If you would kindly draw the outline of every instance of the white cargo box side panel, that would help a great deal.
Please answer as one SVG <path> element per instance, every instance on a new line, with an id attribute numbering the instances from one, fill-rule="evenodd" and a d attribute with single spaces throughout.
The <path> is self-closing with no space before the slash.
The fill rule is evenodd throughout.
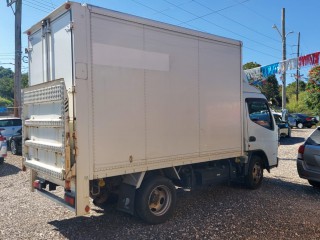
<path id="1" fill-rule="evenodd" d="M 128 24 L 123 24 L 103 16 L 92 14 L 91 22 L 92 32 L 92 40 L 93 62 L 92 74 L 93 94 L 93 129 L 94 137 L 94 168 L 96 171 L 107 167 L 114 167 L 130 163 L 130 156 L 132 156 L 137 163 L 144 163 L 145 157 L 145 117 L 144 70 L 136 67 L 131 67 L 127 65 L 133 62 L 127 60 L 131 58 L 135 59 L 139 50 L 143 48 L 143 30 L 140 25 Z"/>
<path id="2" fill-rule="evenodd" d="M 166 53 L 169 57 L 170 68 L 166 71 L 155 71 L 146 69 L 145 73 L 146 91 L 146 107 L 147 141 L 147 157 L 148 161 L 154 161 L 151 159 L 163 158 L 167 157 L 172 158 L 185 155 L 192 156 L 199 156 L 199 112 L 198 108 L 199 104 L 198 97 L 198 39 L 195 37 L 163 30 L 157 28 L 145 27 L 145 51 Z"/>
<path id="3" fill-rule="evenodd" d="M 181 31 L 166 25 L 131 17 L 98 9 L 94 9 L 91 13 L 92 75 L 93 156 L 93 167 L 94 177 L 100 177 L 171 166 L 237 156 L 242 155 L 241 73 L 241 46 L 239 42 L 217 38 L 187 30 Z"/>
<path id="4" fill-rule="evenodd" d="M 228 45 L 211 41 L 200 41 L 199 46 L 199 57 L 200 102 L 200 119 L 201 123 L 200 136 L 200 150 L 202 154 L 209 152 L 228 152 L 233 153 L 241 150 L 242 146 L 242 135 L 241 128 L 242 124 L 241 79 L 241 51 L 238 46 Z"/>

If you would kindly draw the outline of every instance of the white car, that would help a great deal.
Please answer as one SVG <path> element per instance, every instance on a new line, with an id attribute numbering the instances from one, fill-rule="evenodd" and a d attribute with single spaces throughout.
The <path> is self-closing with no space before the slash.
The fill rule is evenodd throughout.
<path id="1" fill-rule="evenodd" d="M 1 130 L 0 133 L 0 163 L 1 165 L 4 161 L 4 159 L 7 155 L 7 143 L 6 138 L 2 135 L 1 134 Z"/>
<path id="2" fill-rule="evenodd" d="M 8 141 L 10 137 L 17 133 L 22 127 L 22 122 L 20 118 L 12 117 L 1 117 L 0 120 L 0 130 L 2 135 L 3 135 Z"/>
<path id="3" fill-rule="evenodd" d="M 295 118 L 291 117 L 293 116 L 288 115 L 288 121 L 287 121 L 290 127 L 293 128 L 291 127 L 296 127 L 296 122 Z M 274 115 L 280 116 L 280 118 L 282 118 L 282 114 L 281 113 L 273 112 Z"/>

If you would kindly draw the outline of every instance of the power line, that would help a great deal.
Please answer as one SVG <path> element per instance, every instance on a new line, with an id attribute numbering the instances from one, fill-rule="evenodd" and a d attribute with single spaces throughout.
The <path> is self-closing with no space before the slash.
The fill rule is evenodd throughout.
<path id="1" fill-rule="evenodd" d="M 42 5 L 52 10 L 56 8 L 55 7 L 52 3 L 52 2 L 51 0 L 51 5 L 49 2 L 45 1 L 34 0 L 31 2 L 34 2 L 40 5 Z"/>
<path id="2" fill-rule="evenodd" d="M 280 41 L 273 38 L 265 34 L 260 32 L 245 25 L 233 19 L 222 14 L 218 11 L 216 11 L 201 3 L 196 0 L 194 0 L 194 2 L 203 7 L 206 8 L 211 11 L 211 14 L 209 15 L 213 14 L 217 14 L 243 27 L 260 35 L 270 39 L 276 42 L 281 43 Z"/>
<path id="3" fill-rule="evenodd" d="M 36 1 L 23 0 L 26 2 L 30 4 L 32 4 L 37 7 L 43 9 L 47 11 L 52 11 L 52 8 L 47 6 L 42 3 L 40 3 Z"/>
<path id="4" fill-rule="evenodd" d="M 203 18 L 203 17 L 198 16 L 193 13 L 178 6 L 177 5 L 170 2 L 166 0 L 162 0 L 164 1 L 174 6 L 175 6 L 183 11 L 184 11 L 192 15 L 200 18 L 204 21 L 209 23 L 218 27 L 234 34 L 241 37 L 253 42 L 254 42 L 263 46 L 267 47 L 276 51 L 280 51 L 281 53 L 281 50 L 274 48 L 258 41 L 254 40 L 251 39 L 243 35 L 237 33 L 231 30 L 221 26 L 208 20 Z"/>
<path id="5" fill-rule="evenodd" d="M 240 3 L 239 3 L 231 5 L 230 5 L 226 7 L 216 10 L 212 10 L 211 12 L 195 18 L 187 21 L 186 22 L 182 22 L 185 23 L 196 20 L 197 19 L 212 15 L 213 14 L 217 13 L 221 11 L 223 11 L 229 8 L 239 5 Z M 241 3 L 242 3 L 247 2 L 250 0 L 246 0 L 242 2 Z M 193 1 L 196 2 L 195 0 Z M 200 5 L 199 2 L 198 4 Z"/>
<path id="6" fill-rule="evenodd" d="M 51 12 L 50 11 L 41 9 L 34 6 L 28 4 L 24 2 L 23 1 L 23 5 L 27 6 L 34 9 L 47 13 Z"/>
<path id="7" fill-rule="evenodd" d="M 268 56 L 272 57 L 278 60 L 279 60 L 279 57 L 277 57 L 268 53 L 263 52 L 255 49 L 253 49 L 249 47 L 243 46 L 243 48 L 245 48 L 255 52 L 261 53 Z"/>
<path id="8" fill-rule="evenodd" d="M 144 7 L 152 10 L 156 12 L 157 13 L 161 14 L 170 18 L 176 21 L 180 22 L 182 21 L 178 19 L 162 12 L 158 10 L 146 5 L 135 0 L 131 0 L 134 2 Z M 195 27 L 189 24 L 187 24 L 188 26 L 198 30 L 201 30 L 197 27 Z"/>
<path id="9" fill-rule="evenodd" d="M 257 15 L 271 22 L 272 22 L 273 25 L 275 21 L 261 14 L 250 8 L 246 5 L 245 5 L 241 2 L 236 1 L 238 0 L 232 0 L 237 3 L 238 3 L 245 8 L 246 8 Z"/>
<path id="10" fill-rule="evenodd" d="M 146 5 L 135 0 L 131 0 L 134 2 L 146 8 L 150 9 L 155 12 L 158 13 L 159 13 L 181 23 L 182 23 L 182 21 L 176 18 L 162 12 L 158 10 Z M 279 58 L 274 56 L 267 53 L 265 53 L 261 51 L 255 50 L 251 48 L 245 47 L 246 48 L 251 50 L 265 55 L 270 56 L 276 59 L 280 59 Z M 187 23 L 185 24 L 188 25 L 190 27 L 199 31 L 201 31 L 206 32 L 198 27 L 193 26 Z M 228 8 L 231 7 L 230 5 Z M 246 0 L 248 1 L 250 0 Z"/>
<path id="11" fill-rule="evenodd" d="M 166 9 L 158 11 L 157 10 L 157 14 L 162 14 L 167 11 L 173 9 L 171 8 L 166 8 Z M 178 4 L 178 6 L 182 6 L 194 1 L 195 0 L 189 0 L 189 1 L 181 3 L 182 4 Z"/>

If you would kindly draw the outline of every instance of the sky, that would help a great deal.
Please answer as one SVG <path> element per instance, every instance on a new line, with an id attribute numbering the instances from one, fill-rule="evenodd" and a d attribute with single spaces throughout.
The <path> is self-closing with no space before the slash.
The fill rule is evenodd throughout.
<path id="1" fill-rule="evenodd" d="M 243 64 L 250 62 L 256 62 L 263 66 L 282 61 L 282 46 L 281 37 L 278 31 L 271 27 L 275 24 L 281 32 L 281 20 L 282 8 L 285 8 L 285 13 L 287 40 L 287 59 L 297 57 L 298 31 L 301 35 L 300 42 L 300 56 L 320 51 L 320 33 L 319 20 L 320 0 L 204 0 L 91 0 L 87 0 L 86 3 L 158 21 L 234 39 L 243 41 Z M 6 1 L 0 0 L 0 66 L 14 69 L 14 8 L 7 7 Z M 61 0 L 22 0 L 22 33 L 46 16 L 56 8 L 67 1 Z M 24 50 L 28 46 L 26 34 L 22 34 L 22 52 L 25 57 Z M 293 76 L 295 71 L 287 71 L 287 85 L 295 80 Z M 307 78 L 309 67 L 301 68 L 302 79 Z M 28 64 L 23 62 L 22 73 L 28 72 Z"/>

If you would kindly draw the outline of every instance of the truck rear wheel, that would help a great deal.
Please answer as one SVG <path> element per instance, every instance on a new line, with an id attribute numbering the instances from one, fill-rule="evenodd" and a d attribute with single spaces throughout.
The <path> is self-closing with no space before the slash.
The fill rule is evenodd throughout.
<path id="1" fill-rule="evenodd" d="M 148 223 L 153 224 L 157 224 L 162 223 L 169 219 L 173 214 L 176 202 L 176 191 L 175 187 L 170 180 L 161 176 L 156 176 L 145 179 L 140 188 L 137 190 L 135 202 L 135 209 L 136 213 L 140 218 Z"/>
<path id="2" fill-rule="evenodd" d="M 253 155 L 250 160 L 248 171 L 247 175 L 245 179 L 246 186 L 250 189 L 256 189 L 260 187 L 263 179 L 263 163 L 261 157 L 256 155 Z"/>

